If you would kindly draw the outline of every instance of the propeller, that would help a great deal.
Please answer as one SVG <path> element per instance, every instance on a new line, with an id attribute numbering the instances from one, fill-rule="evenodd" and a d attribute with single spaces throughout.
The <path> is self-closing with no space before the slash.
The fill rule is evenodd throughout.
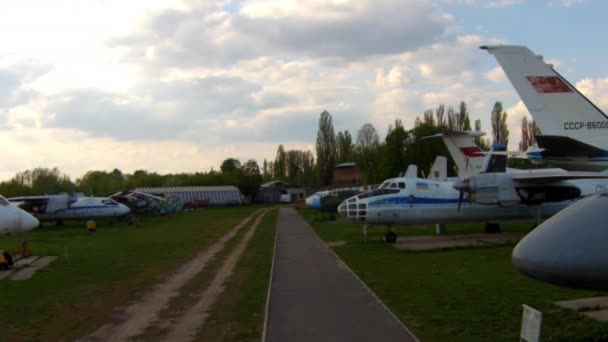
<path id="1" fill-rule="evenodd" d="M 453 188 L 459 191 L 458 211 L 460 211 L 461 206 L 464 198 L 464 194 L 465 192 L 469 193 L 470 192 L 470 188 L 469 179 L 464 179 L 459 181 L 458 181 L 453 184 Z"/>
<path id="2" fill-rule="evenodd" d="M 459 199 L 458 204 L 457 211 L 460 212 L 460 210 L 462 202 L 464 196 L 464 192 L 463 191 L 459 191 Z"/>

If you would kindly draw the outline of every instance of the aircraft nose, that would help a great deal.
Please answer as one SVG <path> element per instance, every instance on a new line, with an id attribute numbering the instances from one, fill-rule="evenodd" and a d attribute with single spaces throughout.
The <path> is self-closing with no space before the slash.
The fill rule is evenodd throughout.
<path id="1" fill-rule="evenodd" d="M 360 201 L 356 195 L 347 199 L 341 203 L 338 207 L 338 212 L 343 216 L 350 220 L 359 221 L 366 221 L 367 209 L 367 204 Z"/>
<path id="2" fill-rule="evenodd" d="M 25 231 L 33 230 L 39 226 L 39 220 L 32 215 L 26 212 L 27 211 L 20 210 L 20 214 L 19 212 L 20 218 L 20 230 Z"/>
<path id="3" fill-rule="evenodd" d="M 605 226 L 603 212 L 608 204 L 608 190 L 581 200 L 560 212 L 536 228 L 517 244 L 512 255 L 512 261 L 515 268 L 521 273 L 536 279 L 567 287 L 600 290 L 608 290 L 608 254 L 605 249 L 605 241 L 608 241 L 608 230 Z"/>
<path id="4" fill-rule="evenodd" d="M 125 215 L 129 213 L 130 212 L 130 208 L 125 205 L 121 203 L 119 203 L 119 211 L 118 209 L 119 216 Z"/>

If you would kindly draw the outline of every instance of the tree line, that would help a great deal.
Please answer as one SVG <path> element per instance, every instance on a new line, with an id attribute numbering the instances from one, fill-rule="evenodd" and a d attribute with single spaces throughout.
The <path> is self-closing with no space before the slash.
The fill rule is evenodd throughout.
<path id="1" fill-rule="evenodd" d="M 419 176 L 423 177 L 438 155 L 450 156 L 441 139 L 426 139 L 424 138 L 447 130 L 470 131 L 472 128 L 466 102 L 461 101 L 457 109 L 440 104 L 437 108 L 425 110 L 422 115 L 416 118 L 413 128 L 406 129 L 401 120 L 397 119 L 389 127 L 386 135 L 381 142 L 377 129 L 370 123 L 364 123 L 357 132 L 354 138 L 348 130 L 335 133 L 331 114 L 325 110 L 320 114 L 316 145 L 316 162 L 310 151 L 286 150 L 279 144 L 275 160 L 269 162 L 265 160 L 262 174 L 264 179 L 280 179 L 289 183 L 313 188 L 331 185 L 334 166 L 344 162 L 355 162 L 362 176 L 362 183 L 367 184 L 376 184 L 387 178 L 395 177 L 404 172 L 411 163 L 419 166 Z M 507 125 L 508 114 L 503 110 L 502 103 L 497 101 L 491 112 L 492 143 L 508 144 L 509 131 Z M 534 121 L 529 122 L 525 116 L 522 122 L 522 141 L 519 149 L 525 150 L 534 143 L 534 135 L 539 133 Z M 490 142 L 478 136 L 475 141 L 483 150 L 489 150 Z M 452 159 L 448 156 L 448 174 L 452 176 L 457 174 Z M 477 119 L 474 123 L 474 131 L 482 130 L 481 121 Z M 522 162 L 517 162 L 516 165 L 522 166 Z"/>
<path id="2" fill-rule="evenodd" d="M 429 109 L 415 119 L 414 127 L 406 129 L 399 118 L 389 126 L 386 136 L 381 142 L 377 129 L 370 123 L 364 123 L 354 136 L 347 130 L 335 133 L 331 114 L 326 111 L 320 112 L 316 143 L 316 158 L 311 151 L 286 150 L 282 144 L 278 146 L 275 159 L 270 161 L 264 159 L 261 168 L 253 158 L 242 164 L 237 158 L 228 158 L 223 161 L 219 171 L 167 174 L 163 175 L 145 170 L 138 170 L 128 175 L 117 169 L 110 171 L 90 171 L 74 182 L 57 168 L 38 168 L 17 173 L 11 180 L 0 182 L 0 193 L 8 197 L 48 194 L 79 191 L 89 195 L 105 195 L 128 189 L 144 187 L 236 185 L 246 197 L 253 198 L 262 183 L 272 180 L 282 180 L 292 185 L 310 188 L 320 188 L 332 184 L 333 170 L 338 163 L 355 162 L 365 184 L 376 184 L 387 178 L 394 177 L 405 171 L 409 164 L 419 165 L 419 176 L 423 177 L 438 155 L 450 156 L 441 139 L 423 139 L 446 130 L 472 130 L 471 123 L 466 103 L 461 101 L 457 110 L 442 104 L 434 109 Z M 496 102 L 491 113 L 491 119 L 493 143 L 508 144 L 509 131 L 506 123 L 507 115 L 500 102 Z M 519 145 L 521 151 L 534 144 L 534 135 L 540 133 L 534 121 L 522 120 L 522 139 Z M 484 151 L 489 149 L 489 141 L 480 137 L 475 140 Z M 448 157 L 448 175 L 456 175 L 453 161 Z M 475 120 L 474 130 L 481 131 L 481 120 Z M 522 162 L 516 162 L 517 166 L 522 166 Z"/>

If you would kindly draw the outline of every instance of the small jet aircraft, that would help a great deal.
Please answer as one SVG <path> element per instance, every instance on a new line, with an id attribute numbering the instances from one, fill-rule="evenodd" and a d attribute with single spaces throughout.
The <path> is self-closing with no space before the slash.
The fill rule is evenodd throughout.
<path id="1" fill-rule="evenodd" d="M 76 195 L 61 194 L 57 195 L 32 196 L 9 198 L 8 201 L 30 213 L 42 221 L 57 221 L 58 226 L 62 224 L 64 220 L 81 220 L 118 217 L 126 215 L 130 212 L 129 208 L 126 206 L 106 197 L 85 197 Z"/>
<path id="2" fill-rule="evenodd" d="M 480 46 L 495 57 L 541 130 L 542 134 L 536 136 L 538 146 L 528 151 L 527 158 L 536 163 L 548 163 L 568 170 L 597 171 L 608 169 L 608 142 L 605 138 L 608 131 L 608 116 L 582 94 L 556 71 L 551 64 L 544 63 L 542 56 L 536 55 L 525 46 L 496 45 L 492 46 Z"/>
<path id="3" fill-rule="evenodd" d="M 16 234 L 32 230 L 39 226 L 39 221 L 32 215 L 16 206 L 11 204 L 8 200 L 1 196 L 0 197 L 0 233 L 5 234 Z"/>

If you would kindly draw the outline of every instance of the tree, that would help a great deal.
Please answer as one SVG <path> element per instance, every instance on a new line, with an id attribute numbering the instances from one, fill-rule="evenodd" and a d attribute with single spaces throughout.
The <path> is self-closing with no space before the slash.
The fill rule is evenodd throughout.
<path id="1" fill-rule="evenodd" d="M 336 144 L 337 148 L 337 161 L 338 163 L 351 161 L 353 146 L 352 138 L 347 129 L 344 133 L 338 132 Z"/>
<path id="2" fill-rule="evenodd" d="M 493 135 L 493 143 L 499 143 L 507 145 L 509 132 L 506 122 L 507 118 L 507 113 L 503 111 L 502 102 L 497 101 L 494 106 L 491 115 L 491 120 Z"/>
<path id="3" fill-rule="evenodd" d="M 291 150 L 286 153 L 286 164 L 287 178 L 287 182 L 291 184 L 297 184 L 299 180 L 301 172 L 301 152 L 296 150 Z"/>
<path id="4" fill-rule="evenodd" d="M 314 167 L 315 167 L 313 154 L 308 150 L 302 153 L 301 168 L 302 166 L 302 185 L 306 187 L 312 187 L 315 183 L 315 178 Z"/>
<path id="5" fill-rule="evenodd" d="M 277 179 L 284 180 L 286 176 L 286 156 L 285 151 L 283 145 L 279 145 L 276 155 L 274 163 L 274 170 L 273 168 L 274 178 Z"/>
<path id="6" fill-rule="evenodd" d="M 459 116 L 459 120 L 460 130 L 465 131 L 469 131 L 471 130 L 471 126 L 470 119 L 468 114 L 467 107 L 466 103 L 463 101 L 461 101 L 460 106 Z"/>
<path id="7" fill-rule="evenodd" d="M 445 107 L 442 103 L 435 111 L 436 117 L 437 126 L 440 127 L 444 126 L 446 125 L 445 118 Z"/>
<path id="8" fill-rule="evenodd" d="M 390 126 L 385 141 L 384 149 L 385 153 L 383 153 L 384 162 L 383 169 L 385 178 L 395 177 L 400 173 L 405 171 L 407 167 L 406 146 L 408 142 L 409 134 L 404 128 L 401 120 L 396 120 L 394 127 Z"/>
<path id="9" fill-rule="evenodd" d="M 528 121 L 528 119 L 525 115 L 522 119 L 521 130 L 521 140 L 519 144 L 519 151 L 525 151 L 532 145 L 536 142 L 535 135 L 539 134 L 539 130 L 534 120 Z"/>
<path id="10" fill-rule="evenodd" d="M 479 146 L 482 150 L 487 151 L 489 150 L 489 147 L 487 141 L 483 137 L 479 136 L 474 138 L 475 142 L 475 144 Z M 475 131 L 479 132 L 479 131 L 483 130 L 481 128 L 481 121 L 482 120 L 478 119 L 476 120 L 475 121 Z"/>
<path id="11" fill-rule="evenodd" d="M 362 179 L 364 183 L 372 184 L 376 184 L 381 177 L 381 169 L 380 164 L 382 163 L 381 154 L 381 147 L 378 134 L 374 126 L 370 123 L 365 123 L 359 130 L 357 133 L 357 142 L 353 150 L 354 158 L 358 168 L 361 172 Z"/>
<path id="12" fill-rule="evenodd" d="M 359 130 L 357 133 L 357 144 L 364 147 L 368 147 L 374 145 L 379 145 L 379 137 L 377 131 L 371 123 L 365 123 Z"/>
<path id="13" fill-rule="evenodd" d="M 239 160 L 234 158 L 228 158 L 221 163 L 220 169 L 222 173 L 233 173 L 237 170 L 241 168 L 241 165 Z"/>
<path id="14" fill-rule="evenodd" d="M 262 180 L 259 167 L 257 163 L 254 159 L 249 159 L 241 168 L 239 174 L 237 185 L 242 194 L 246 197 L 250 199 L 254 198 L 257 192 L 260 187 Z"/>
<path id="15" fill-rule="evenodd" d="M 319 126 L 316 143 L 317 163 L 318 170 L 322 184 L 325 186 L 331 184 L 334 165 L 335 167 L 336 153 L 336 147 L 335 136 L 331 114 L 324 110 L 320 115 L 319 122 Z"/>

